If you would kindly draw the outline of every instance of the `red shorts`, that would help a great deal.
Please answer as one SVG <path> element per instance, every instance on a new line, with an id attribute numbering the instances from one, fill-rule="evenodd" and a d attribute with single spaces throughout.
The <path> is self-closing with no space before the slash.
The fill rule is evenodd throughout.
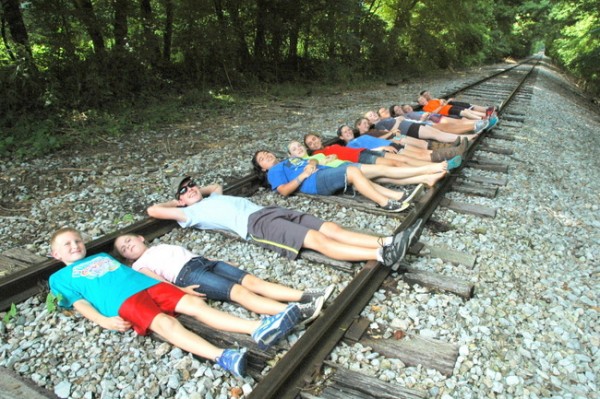
<path id="1" fill-rule="evenodd" d="M 121 306 L 119 310 L 119 315 L 124 319 L 131 323 L 134 330 L 140 335 L 146 335 L 149 328 L 153 320 L 158 314 L 163 313 L 174 315 L 176 306 L 181 299 L 185 294 L 182 290 L 168 283 L 161 282 L 138 293 L 128 298 Z"/>

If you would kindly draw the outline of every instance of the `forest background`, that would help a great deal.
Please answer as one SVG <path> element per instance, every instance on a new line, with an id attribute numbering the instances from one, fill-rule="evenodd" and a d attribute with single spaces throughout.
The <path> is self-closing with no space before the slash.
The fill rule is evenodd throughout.
<path id="1" fill-rule="evenodd" d="M 399 81 L 443 69 L 462 68 L 501 60 L 507 57 L 520 58 L 541 50 L 570 72 L 584 90 L 597 97 L 600 91 L 600 0 L 498 0 L 494 2 L 481 0 L 307 0 L 1 0 L 0 88 L 0 157 L 24 158 L 37 156 L 85 138 L 90 141 L 103 135 L 120 136 L 151 125 L 176 121 L 185 106 L 201 106 L 208 111 L 229 106 L 234 111 L 246 95 L 285 95 L 286 91 L 306 93 L 327 85 L 358 86 L 386 79 Z"/>

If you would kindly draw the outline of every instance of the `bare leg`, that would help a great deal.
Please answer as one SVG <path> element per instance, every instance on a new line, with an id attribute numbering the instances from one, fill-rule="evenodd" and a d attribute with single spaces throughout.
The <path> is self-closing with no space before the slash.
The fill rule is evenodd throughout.
<path id="1" fill-rule="evenodd" d="M 426 149 L 428 148 L 428 143 L 424 140 L 418 139 L 413 137 L 405 136 L 398 140 L 401 144 L 406 146 L 408 145 L 419 148 Z"/>
<path id="2" fill-rule="evenodd" d="M 172 344 L 186 351 L 207 359 L 214 360 L 222 354 L 223 350 L 213 345 L 194 333 L 186 329 L 178 320 L 171 316 L 161 313 L 155 317 L 150 325 L 150 329 L 165 339 Z"/>
<path id="3" fill-rule="evenodd" d="M 376 260 L 378 249 L 355 245 L 351 243 L 346 243 L 329 238 L 324 234 L 315 230 L 310 230 L 304 240 L 303 247 L 314 250 L 334 259 L 352 261 Z"/>
<path id="4" fill-rule="evenodd" d="M 483 118 L 485 115 L 485 113 L 482 113 L 470 110 L 465 109 L 460 112 L 460 116 L 463 117 L 474 120 L 483 119 Z"/>
<path id="5" fill-rule="evenodd" d="M 429 126 L 422 126 L 419 130 L 419 136 L 425 139 L 431 139 L 436 140 L 441 142 L 450 143 L 454 142 L 459 136 L 455 134 L 448 133 L 442 132 L 436 129 Z M 461 135 L 461 137 L 466 137 L 470 140 L 474 139 L 477 135 L 472 134 L 470 135 Z"/>
<path id="6" fill-rule="evenodd" d="M 380 241 L 380 237 L 366 234 L 345 229 L 332 222 L 325 222 L 318 231 L 329 238 L 339 242 L 358 247 L 362 247 L 375 249 L 381 247 Z"/>
<path id="7" fill-rule="evenodd" d="M 404 163 L 404 165 L 411 166 L 419 166 L 424 165 L 430 163 L 430 159 L 428 160 L 416 159 L 418 158 L 414 157 L 405 154 L 401 154 L 385 153 L 384 158 L 387 159 L 391 159 L 400 161 Z"/>
<path id="8" fill-rule="evenodd" d="M 381 194 L 373 187 L 373 183 L 365 177 L 361 171 L 357 167 L 351 166 L 346 169 L 346 174 L 348 181 L 348 183 L 352 184 L 357 191 L 364 196 L 381 206 L 385 206 L 390 199 Z"/>
<path id="9" fill-rule="evenodd" d="M 460 120 L 449 118 L 443 118 L 440 122 L 434 125 L 434 127 L 441 131 L 449 133 L 458 134 L 468 133 L 473 131 L 475 127 L 475 122 L 471 120 Z"/>
<path id="10" fill-rule="evenodd" d="M 378 178 L 377 181 L 383 183 L 388 183 L 400 185 L 406 185 L 419 184 L 423 183 L 429 187 L 431 187 L 438 181 L 445 176 L 446 172 L 445 171 L 441 173 L 423 175 L 417 176 L 401 179 L 396 179 Z"/>
<path id="11" fill-rule="evenodd" d="M 380 177 L 385 177 L 398 179 L 426 174 L 437 173 L 447 170 L 447 162 L 440 162 L 438 163 L 427 163 L 429 165 L 413 167 L 391 167 L 383 165 L 361 165 L 361 170 L 366 177 L 370 179 Z"/>
<path id="12" fill-rule="evenodd" d="M 284 310 L 287 305 L 267 297 L 258 295 L 239 284 L 235 284 L 232 288 L 230 295 L 231 300 L 239 304 L 245 308 L 256 313 L 272 315 L 276 314 Z"/>
<path id="13" fill-rule="evenodd" d="M 299 301 L 302 296 L 303 291 L 281 285 L 282 284 L 273 283 L 263 280 L 253 275 L 247 274 L 242 280 L 241 285 L 254 293 L 261 295 L 261 296 L 284 302 L 292 302 Z"/>
<path id="14" fill-rule="evenodd" d="M 202 299 L 198 297 L 190 295 L 184 295 L 178 303 L 176 307 L 176 312 L 188 315 L 193 317 L 197 320 L 217 330 L 241 333 L 250 334 L 259 326 L 259 321 L 246 320 L 234 316 L 211 307 Z"/>

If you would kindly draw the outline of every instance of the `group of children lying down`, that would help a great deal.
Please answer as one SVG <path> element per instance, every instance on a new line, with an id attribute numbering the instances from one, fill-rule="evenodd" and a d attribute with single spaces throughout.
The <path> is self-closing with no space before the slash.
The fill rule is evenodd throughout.
<path id="1" fill-rule="evenodd" d="M 49 278 L 50 289 L 63 307 L 74 308 L 86 318 L 107 329 L 123 332 L 132 329 L 141 336 L 151 330 L 172 344 L 197 356 L 212 360 L 236 376 L 244 376 L 246 364 L 246 349 L 219 348 L 187 329 L 174 317 L 175 313 L 186 314 L 215 329 L 250 335 L 260 349 L 266 349 L 288 335 L 295 326 L 316 319 L 335 286 L 309 288 L 302 291 L 263 280 L 223 261 L 215 260 L 191 252 L 182 246 L 162 244 L 148 247 L 143 236 L 129 234 L 120 236 L 114 242 L 115 257 L 105 253 L 86 256 L 86 248 L 79 232 L 71 228 L 61 228 L 50 239 L 52 256 L 66 265 Z M 310 194 L 327 195 L 347 189 L 350 185 L 385 211 L 398 212 L 406 209 L 412 197 L 425 186 L 431 187 L 449 171 L 459 166 L 471 135 L 454 137 L 428 132 L 425 122 L 416 127 L 405 119 L 395 119 L 379 125 L 370 111 L 366 116 L 369 126 L 359 119 L 356 132 L 346 125 L 339 127 L 338 135 L 344 144 L 324 146 L 320 137 L 311 133 L 304 136 L 304 144 L 293 140 L 288 147 L 290 158 L 280 161 L 274 153 L 265 150 L 257 151 L 252 160 L 255 170 L 279 193 L 286 196 L 296 191 Z M 349 261 L 377 261 L 396 271 L 409 247 L 416 242 L 422 227 L 422 219 L 393 236 L 383 237 L 351 231 L 306 213 L 275 206 L 263 206 L 241 197 L 225 195 L 219 184 L 199 187 L 189 175 L 175 181 L 174 199 L 150 206 L 147 211 L 152 218 L 175 220 L 182 227 L 227 231 L 290 259 L 295 259 L 303 248 L 314 250 L 334 259 Z M 252 312 L 267 315 L 260 320 L 246 320 L 212 308 L 205 299 L 236 302 Z M 450 143 L 446 149 L 431 151 L 421 135 L 435 134 L 437 138 Z M 385 187 L 378 183 L 419 184 L 411 196 Z M 489 109 L 485 109 L 483 116 L 491 117 Z M 399 132 L 400 139 L 392 137 Z"/>

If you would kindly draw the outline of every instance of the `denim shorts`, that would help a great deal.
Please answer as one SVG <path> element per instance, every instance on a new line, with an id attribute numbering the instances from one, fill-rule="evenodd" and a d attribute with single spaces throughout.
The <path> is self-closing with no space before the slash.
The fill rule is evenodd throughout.
<path id="1" fill-rule="evenodd" d="M 364 150 L 359 154 L 359 158 L 358 162 L 362 164 L 376 164 L 377 159 L 386 155 L 383 152 L 379 151 L 368 150 Z"/>
<path id="2" fill-rule="evenodd" d="M 190 259 L 184 266 L 179 273 L 175 281 L 176 285 L 182 287 L 193 285 L 200 285 L 194 290 L 200 293 L 206 294 L 207 299 L 226 301 L 230 301 L 230 294 L 232 287 L 236 284 L 241 284 L 242 280 L 248 273 L 227 263 L 220 261 L 212 261 L 200 256 Z"/>
<path id="3" fill-rule="evenodd" d="M 347 187 L 347 168 L 350 166 L 354 166 L 360 168 L 360 164 L 352 163 L 354 164 L 345 164 L 335 168 L 329 168 L 320 170 L 317 174 L 317 181 L 316 183 L 318 195 L 332 195 L 342 190 L 345 191 Z"/>

